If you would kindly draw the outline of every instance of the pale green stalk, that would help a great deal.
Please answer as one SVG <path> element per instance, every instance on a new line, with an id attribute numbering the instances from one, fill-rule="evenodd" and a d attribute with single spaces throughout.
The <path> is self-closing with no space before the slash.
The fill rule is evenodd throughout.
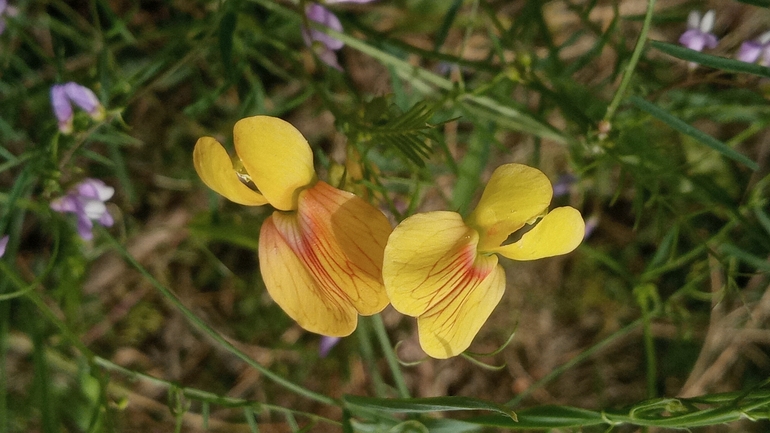
<path id="1" fill-rule="evenodd" d="M 626 89 L 630 82 L 632 76 L 645 45 L 652 19 L 655 0 L 648 0 L 647 8 L 645 17 L 641 31 L 634 50 L 628 64 L 625 69 L 619 86 L 605 114 L 604 121 L 611 122 L 613 116 L 625 94 Z"/>
<path id="2" fill-rule="evenodd" d="M 643 323 L 643 319 L 640 318 L 622 328 L 588 349 L 553 370 L 548 374 L 533 384 L 527 389 L 505 404 L 509 407 L 514 407 L 535 391 L 549 383 L 568 370 L 584 361 L 594 354 L 598 352 L 606 347 L 616 340 L 634 331 Z"/>
<path id="3" fill-rule="evenodd" d="M 139 263 L 129 253 L 121 244 L 104 230 L 102 230 L 106 237 L 110 240 L 117 251 L 123 256 L 126 261 L 138 271 L 170 302 L 174 305 L 193 326 L 215 341 L 225 349 L 276 383 L 297 394 L 324 404 L 339 406 L 337 401 L 325 395 L 314 392 L 290 381 L 280 376 L 258 363 L 232 344 L 209 325 L 197 317 L 192 311 L 187 308 L 173 292 L 158 281 Z"/>
<path id="4" fill-rule="evenodd" d="M 398 360 L 387 334 L 384 324 L 380 315 L 377 314 L 372 317 L 372 322 L 382 350 L 393 376 L 400 398 L 410 398 L 409 392 L 403 377 Z"/>
<path id="5" fill-rule="evenodd" d="M 501 126 L 549 139 L 561 144 L 571 142 L 570 138 L 548 125 L 510 106 L 504 105 L 489 97 L 475 95 L 471 93 L 461 93 L 453 96 L 456 103 L 466 103 L 463 108 L 478 115 L 493 119 Z M 433 93 L 432 85 L 451 94 L 456 92 L 455 84 L 450 80 L 423 68 L 414 66 L 409 63 L 379 49 L 362 40 L 346 34 L 335 31 L 327 27 L 314 22 L 309 22 L 312 27 L 343 42 L 348 46 L 370 56 L 388 67 L 393 68 L 401 77 L 409 81 L 415 90 L 425 94 Z M 297 12 L 279 3 L 266 0 L 251 0 L 265 8 L 289 18 L 297 18 Z M 483 110 L 487 110 L 492 116 L 487 115 Z"/>

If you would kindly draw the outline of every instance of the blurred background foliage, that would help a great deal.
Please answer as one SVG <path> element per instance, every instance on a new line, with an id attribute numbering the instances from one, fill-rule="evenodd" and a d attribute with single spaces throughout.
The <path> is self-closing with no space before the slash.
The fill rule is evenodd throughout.
<path id="1" fill-rule="evenodd" d="M 770 405 L 766 382 L 770 368 L 770 261 L 768 68 L 732 60 L 741 42 L 769 30 L 770 12 L 764 1 L 675 1 L 657 2 L 580 0 L 460 1 L 400 0 L 327 5 L 342 21 L 345 47 L 336 53 L 343 71 L 327 66 L 302 39 L 305 2 L 257 0 L 197 1 L 8 1 L 0 43 L 0 231 L 11 238 L 0 268 L 0 431 L 338 431 L 344 427 L 362 431 L 471 431 L 477 425 L 418 415 L 406 422 L 393 405 L 341 399 L 343 395 L 396 397 L 400 379 L 413 397 L 462 396 L 509 404 L 525 421 L 548 415 L 545 405 L 619 411 L 647 419 L 711 407 L 748 419 L 766 419 Z M 381 208 L 394 224 L 417 211 L 448 209 L 468 213 L 492 170 L 504 162 L 521 162 L 541 168 L 558 188 L 554 204 L 578 207 L 591 228 L 585 243 L 570 256 L 533 262 L 506 263 L 509 289 L 470 350 L 490 354 L 516 332 L 510 344 L 493 356 L 422 361 L 413 321 L 387 309 L 379 318 L 362 320 L 360 328 L 323 358 L 318 355 L 319 337 L 302 331 L 268 298 L 257 268 L 258 229 L 271 210 L 241 207 L 222 199 L 198 181 L 190 157 L 198 137 L 209 134 L 231 148 L 233 123 L 252 114 L 276 115 L 294 124 L 312 145 L 320 177 L 355 192 Z M 49 203 L 85 177 L 100 178 L 117 190 L 107 206 L 117 222 L 87 243 L 78 238 L 73 219 L 50 210 Z M 50 86 L 71 80 L 92 89 L 108 112 L 103 122 L 76 111 L 74 134 L 60 135 L 49 101 Z M 719 47 L 704 54 L 675 46 L 691 10 L 715 9 Z M 553 418 L 572 420 L 559 425 L 521 423 L 520 428 L 608 431 L 607 420 L 635 423 L 596 412 L 556 412 Z M 770 424 L 714 417 L 708 422 L 677 425 L 697 431 L 765 431 Z M 647 399 L 701 396 L 738 391 L 677 406 L 667 400 L 634 407 Z M 404 366 L 394 370 L 380 344 L 385 330 Z M 269 372 L 330 400 L 292 392 Z M 515 428 L 495 418 L 479 424 Z M 635 431 L 636 427 L 618 426 L 611 431 Z"/>

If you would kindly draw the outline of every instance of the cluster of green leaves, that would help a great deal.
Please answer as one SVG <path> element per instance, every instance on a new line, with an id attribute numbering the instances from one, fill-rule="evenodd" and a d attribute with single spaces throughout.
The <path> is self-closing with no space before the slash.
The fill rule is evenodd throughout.
<path id="1" fill-rule="evenodd" d="M 300 5 L 262 0 L 201 1 L 184 6 L 173 2 L 126 4 L 92 0 L 73 6 L 64 1 L 15 2 L 0 41 L 0 231 L 12 239 L 0 266 L 0 433 L 37 428 L 43 431 L 115 431 L 127 386 L 121 378 L 141 380 L 166 389 L 178 432 L 188 411 L 198 410 L 207 426 L 212 406 L 241 408 L 250 430 L 257 431 L 261 420 L 279 416 L 296 432 L 318 424 L 353 431 L 473 431 L 488 427 L 508 429 L 603 429 L 623 424 L 645 427 L 694 428 L 745 419 L 767 420 L 770 406 L 765 369 L 754 367 L 741 378 L 743 390 L 688 399 L 662 398 L 664 367 L 672 362 L 651 329 L 657 319 L 681 324 L 682 333 L 707 324 L 712 301 L 753 307 L 763 293 L 747 283 L 753 277 L 767 285 L 770 226 L 767 167 L 761 138 L 770 122 L 765 82 L 770 69 L 647 39 L 650 26 L 683 28 L 687 11 L 680 6 L 648 7 L 645 16 L 623 16 L 615 4 L 609 24 L 601 27 L 590 19 L 599 2 L 555 2 L 577 17 L 576 30 L 565 38 L 549 26 L 544 1 L 522 1 L 512 22 L 503 3 L 486 0 L 439 2 L 411 0 L 367 6 L 365 15 L 343 7 L 337 11 L 347 31 L 324 30 L 346 43 L 342 56 L 362 55 L 383 69 L 391 94 L 368 94 L 351 76 L 328 67 L 304 47 L 298 28 L 307 24 Z M 192 145 L 200 134 L 229 137 L 233 122 L 248 115 L 307 116 L 328 110 L 365 172 L 353 182 L 384 202 L 398 220 L 416 211 L 439 175 L 454 181 L 446 206 L 464 213 L 470 207 L 489 168 L 526 146 L 527 163 L 577 175 L 570 197 L 590 216 L 628 226 L 634 240 L 625 245 L 598 230 L 577 252 L 564 289 L 577 293 L 596 285 L 604 302 L 625 307 L 613 319 L 625 324 L 503 405 L 472 397 L 412 398 L 380 317 L 361 320 L 357 352 L 341 355 L 361 358 L 369 368 L 374 396 L 333 398 L 301 383 L 314 372 L 313 340 L 300 349 L 279 343 L 288 321 L 276 307 L 263 302 L 256 265 L 238 265 L 243 251 L 252 252 L 258 243 L 256 226 L 266 214 L 259 210 L 221 207 L 212 193 L 208 210 L 198 207 L 180 254 L 193 262 L 195 287 L 217 287 L 232 280 L 243 300 L 230 328 L 239 338 L 300 353 L 311 362 L 277 372 L 260 364 L 190 309 L 175 293 L 172 274 L 154 275 L 126 250 L 125 242 L 102 230 L 92 246 L 79 240 L 70 220 L 49 210 L 50 200 L 84 177 L 107 178 L 119 191 L 118 233 L 141 234 L 150 219 L 189 199 L 200 188 L 189 162 Z M 140 344 L 159 327 L 130 324 L 125 336 L 91 346 L 82 343 L 85 333 L 105 318 L 98 296 L 81 292 L 92 260 L 113 251 L 200 334 L 266 378 L 266 396 L 289 394 L 304 398 L 299 407 L 236 398 L 175 383 L 115 364 L 106 355 L 122 344 Z M 649 401 L 615 403 L 603 409 L 537 405 L 529 397 L 612 342 L 641 329 Z M 50 85 L 72 80 L 93 88 L 109 111 L 106 120 L 95 124 L 80 112 L 72 136 L 59 135 L 49 104 Z M 448 42 L 450 33 L 481 36 L 490 46 L 482 59 L 469 60 Z M 137 306 L 138 317 L 163 320 L 163 302 Z M 341 421 L 317 415 L 313 405 L 337 406 L 344 412 Z M 332 166 L 329 149 L 311 137 L 320 165 Z M 563 162 L 548 161 L 543 144 L 561 146 Z M 386 34 L 376 23 L 388 7 L 396 18 Z M 719 292 L 704 291 L 714 271 L 725 277 Z M 409 43 L 403 34 L 430 37 L 432 50 Z M 485 411 L 492 414 L 439 418 L 434 412 Z M 596 72 L 607 49 L 616 56 L 610 71 Z M 10 375 L 11 358 L 25 361 L 20 375 Z M 450 143 L 442 129 L 455 125 L 460 139 Z M 751 7 L 768 7 L 766 0 L 745 1 Z M 686 73 L 685 62 L 703 65 Z M 579 49 L 583 40 L 592 40 L 590 49 Z M 383 357 L 390 372 L 380 372 Z"/>

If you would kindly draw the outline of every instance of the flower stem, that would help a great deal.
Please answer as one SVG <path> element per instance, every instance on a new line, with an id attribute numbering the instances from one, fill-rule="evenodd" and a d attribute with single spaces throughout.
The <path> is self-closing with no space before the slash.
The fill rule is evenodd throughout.
<path id="1" fill-rule="evenodd" d="M 287 389 L 297 394 L 324 404 L 339 406 L 339 402 L 325 395 L 314 392 L 290 381 L 274 373 L 251 358 L 245 353 L 237 348 L 209 325 L 197 317 L 191 310 L 187 308 L 173 292 L 158 281 L 139 263 L 129 253 L 116 239 L 103 230 L 104 234 L 112 243 L 114 247 L 124 258 L 128 263 L 141 273 L 144 278 L 149 282 L 170 302 L 177 308 L 192 325 L 221 345 L 225 349 L 268 378 Z"/>
<path id="2" fill-rule="evenodd" d="M 647 10 L 641 31 L 632 55 L 626 67 L 620 84 L 610 104 L 604 117 L 604 121 L 610 122 L 616 111 L 625 93 L 627 87 L 629 83 L 645 45 L 653 14 L 655 0 L 648 0 Z"/>
<path id="3" fill-rule="evenodd" d="M 397 358 L 387 334 L 385 327 L 380 314 L 372 315 L 372 321 L 376 335 L 380 343 L 381 347 L 394 379 L 398 393 L 400 398 L 410 398 L 409 392 L 400 368 Z"/>

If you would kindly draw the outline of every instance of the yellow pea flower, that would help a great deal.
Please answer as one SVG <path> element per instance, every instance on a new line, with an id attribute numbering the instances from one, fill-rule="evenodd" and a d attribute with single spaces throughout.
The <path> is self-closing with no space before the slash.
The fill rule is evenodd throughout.
<path id="1" fill-rule="evenodd" d="M 212 137 L 203 137 L 197 141 L 193 154 L 194 165 L 199 176 L 208 187 L 234 202 L 251 206 L 271 204 L 276 210 L 261 226 L 258 253 L 260 268 L 267 290 L 278 305 L 305 330 L 328 336 L 345 336 L 351 334 L 357 325 L 358 315 L 371 315 L 381 311 L 388 303 L 381 276 L 384 246 L 392 229 L 387 219 L 380 211 L 352 193 L 340 190 L 316 178 L 311 149 L 302 134 L 290 124 L 280 119 L 267 116 L 256 116 L 239 120 L 234 127 L 234 143 L 238 159 L 233 162 L 224 147 Z"/>
<path id="2" fill-rule="evenodd" d="M 520 164 L 507 164 L 496 168 L 476 208 L 465 222 L 456 212 L 439 211 L 417 214 L 405 219 L 393 230 L 385 249 L 383 271 L 384 284 L 392 305 L 399 312 L 417 318 L 419 339 L 422 348 L 429 356 L 442 359 L 457 355 L 466 349 L 501 299 L 506 284 L 504 270 L 498 263 L 497 254 L 516 260 L 531 260 L 568 253 L 575 249 L 584 237 L 585 225 L 580 212 L 571 207 L 560 207 L 547 212 L 553 193 L 551 183 L 540 170 Z M 515 242 L 505 243 L 511 234 L 538 221 L 535 225 Z"/>

